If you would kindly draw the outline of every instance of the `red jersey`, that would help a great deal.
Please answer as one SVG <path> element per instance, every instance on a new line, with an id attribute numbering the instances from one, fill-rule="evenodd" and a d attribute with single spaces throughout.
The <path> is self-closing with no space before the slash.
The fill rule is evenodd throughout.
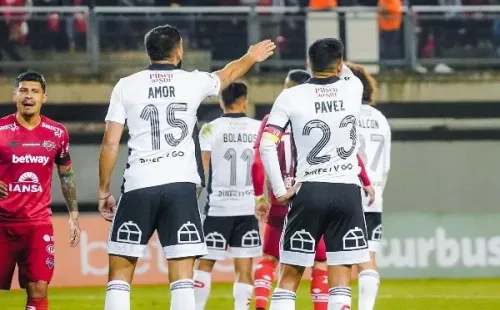
<path id="1" fill-rule="evenodd" d="M 294 184 L 296 163 L 295 148 L 292 135 L 289 126 L 288 126 L 282 136 L 278 145 L 277 149 L 281 173 L 287 189 L 291 188 Z M 260 158 L 260 154 L 259 150 L 261 138 L 269 116 L 267 114 L 262 121 L 261 125 L 254 147 L 255 151 L 254 160 L 254 166 L 252 170 L 253 174 L 255 196 L 259 196 L 263 194 L 263 190 L 264 184 L 260 182 L 265 176 L 260 177 L 255 175 L 260 170 L 264 176 L 264 168 Z M 278 203 L 271 187 L 270 182 L 267 182 L 270 201 L 272 206 L 270 211 L 269 218 L 271 221 L 273 218 L 282 219 L 286 216 L 289 208 Z"/>
<path id="2" fill-rule="evenodd" d="M 29 225 L 50 223 L 51 212 L 50 208 L 52 177 L 54 163 L 58 165 L 71 165 L 71 160 L 69 154 L 69 139 L 67 131 L 63 125 L 43 116 L 39 125 L 31 130 L 27 129 L 19 124 L 14 113 L 0 119 L 0 180 L 7 184 L 8 190 L 8 197 L 0 202 L 0 225 Z"/>

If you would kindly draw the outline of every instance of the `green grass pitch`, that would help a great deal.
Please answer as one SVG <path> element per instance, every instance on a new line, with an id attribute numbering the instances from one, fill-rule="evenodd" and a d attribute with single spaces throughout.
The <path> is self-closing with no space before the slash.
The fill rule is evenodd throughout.
<path id="1" fill-rule="evenodd" d="M 470 309 L 500 310 L 500 279 L 480 279 L 476 280 L 383 280 L 379 294 L 376 310 L 408 310 L 423 309 L 427 310 Z M 74 288 L 52 289 L 49 296 L 51 310 L 85 310 L 89 309 L 98 310 L 103 310 L 105 287 L 96 288 Z M 169 309 L 169 293 L 167 284 L 162 286 L 132 286 L 132 310 Z M 232 289 L 231 284 L 213 284 L 211 294 L 206 310 L 232 309 Z M 8 292 L 0 291 L 0 310 L 19 310 L 24 309 L 25 296 L 23 291 L 14 291 Z M 303 281 L 297 296 L 297 310 L 305 310 L 312 309 L 307 281 Z M 353 288 L 353 309 L 356 309 L 357 287 Z"/>

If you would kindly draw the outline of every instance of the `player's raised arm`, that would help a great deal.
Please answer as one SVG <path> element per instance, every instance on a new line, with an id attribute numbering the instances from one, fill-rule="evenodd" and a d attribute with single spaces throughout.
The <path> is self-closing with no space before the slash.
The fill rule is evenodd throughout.
<path id="1" fill-rule="evenodd" d="M 58 171 L 58 175 L 60 179 L 62 192 L 64 198 L 69 212 L 70 218 L 69 222 L 70 246 L 74 247 L 79 243 L 80 237 L 80 230 L 78 220 L 79 212 L 77 198 L 77 192 L 75 174 L 71 162 L 69 151 L 69 137 L 67 131 L 64 130 L 62 138 L 61 148 L 59 150 L 56 156 L 55 161 Z"/>
<path id="2" fill-rule="evenodd" d="M 282 177 L 277 150 L 277 144 L 280 140 L 286 126 L 289 121 L 289 118 L 287 106 L 289 105 L 287 95 L 287 90 L 285 90 L 277 98 L 272 108 L 268 121 L 261 138 L 260 143 L 260 151 L 266 174 L 270 180 L 273 191 L 278 200 L 287 195 L 287 190 Z"/>
<path id="3" fill-rule="evenodd" d="M 119 149 L 119 145 L 122 135 L 126 118 L 126 114 L 122 96 L 121 85 L 120 80 L 115 87 L 112 93 L 106 119 L 106 125 L 104 135 L 102 142 L 99 160 L 99 188 L 98 192 L 99 206 L 99 210 L 104 218 L 109 221 L 111 221 L 114 213 L 115 200 L 110 191 L 111 175 L 115 166 Z"/>
<path id="4" fill-rule="evenodd" d="M 220 91 L 224 90 L 226 87 L 232 83 L 246 74 L 252 66 L 256 63 L 262 62 L 268 58 L 273 54 L 276 47 L 274 43 L 270 40 L 265 40 L 251 46 L 246 54 L 239 59 L 231 62 L 222 69 L 214 73 L 219 77 L 221 85 L 220 87 Z"/>

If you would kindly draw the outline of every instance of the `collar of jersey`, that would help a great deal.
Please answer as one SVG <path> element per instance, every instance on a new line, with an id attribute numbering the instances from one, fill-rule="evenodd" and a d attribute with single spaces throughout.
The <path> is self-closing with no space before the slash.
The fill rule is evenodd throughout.
<path id="1" fill-rule="evenodd" d="M 177 67 L 171 64 L 161 64 L 155 63 L 157 64 L 151 64 L 146 68 L 149 70 L 174 70 L 178 69 Z"/>
<path id="2" fill-rule="evenodd" d="M 337 76 L 330 76 L 332 77 L 322 78 L 310 78 L 306 83 L 312 84 L 323 85 L 332 84 L 340 80 L 341 79 Z"/>
<path id="3" fill-rule="evenodd" d="M 244 113 L 225 113 L 221 116 L 224 117 L 228 117 L 235 118 L 242 117 L 246 117 L 246 114 Z"/>

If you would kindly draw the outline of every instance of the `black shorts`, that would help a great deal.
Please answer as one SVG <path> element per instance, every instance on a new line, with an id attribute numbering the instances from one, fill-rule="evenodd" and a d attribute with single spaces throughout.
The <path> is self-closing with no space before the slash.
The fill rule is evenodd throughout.
<path id="1" fill-rule="evenodd" d="M 207 216 L 203 223 L 203 227 L 205 234 L 205 238 L 209 254 L 202 259 L 215 260 L 224 260 L 226 257 L 226 250 L 229 245 L 232 258 L 250 258 L 262 256 L 262 245 L 259 230 L 258 220 L 253 216 L 229 216 L 225 217 L 221 216 Z"/>
<path id="2" fill-rule="evenodd" d="M 281 242 L 280 263 L 309 267 L 313 266 L 316 247 L 323 234 L 326 247 L 328 265 L 351 265 L 369 261 L 369 255 L 366 237 L 366 227 L 363 210 L 361 203 L 361 195 L 359 186 L 352 184 L 346 184 L 315 182 L 304 182 L 292 202 L 290 209 L 285 221 L 284 233 Z"/>
<path id="3" fill-rule="evenodd" d="M 108 253 L 130 257 L 143 257 L 148 243 L 155 230 L 157 231 L 159 240 L 162 246 L 167 259 L 190 257 L 200 257 L 207 254 L 202 228 L 200 215 L 197 204 L 196 185 L 192 183 L 173 183 L 134 190 L 122 194 L 118 203 L 109 238 L 108 247 Z"/>
<path id="4" fill-rule="evenodd" d="M 377 252 L 380 250 L 383 233 L 382 218 L 382 213 L 378 212 L 365 212 L 365 216 L 367 228 L 368 238 L 369 251 L 373 252 Z"/>

